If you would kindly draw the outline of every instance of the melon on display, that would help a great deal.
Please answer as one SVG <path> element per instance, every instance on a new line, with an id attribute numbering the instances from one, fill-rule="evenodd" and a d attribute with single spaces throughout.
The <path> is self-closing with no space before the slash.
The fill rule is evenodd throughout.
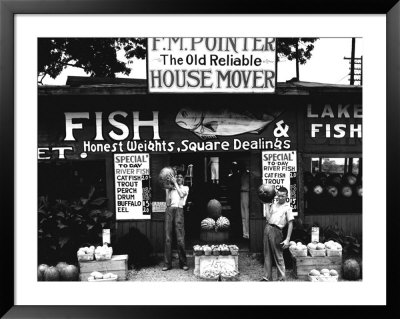
<path id="1" fill-rule="evenodd" d="M 314 269 L 312 269 L 309 273 L 310 276 L 319 276 L 320 274 L 320 272 L 318 270 Z"/>
<path id="2" fill-rule="evenodd" d="M 271 203 L 274 199 L 276 195 L 275 187 L 272 185 L 263 184 L 259 186 L 258 191 L 258 196 L 261 202 L 266 203 Z"/>
<path id="3" fill-rule="evenodd" d="M 38 281 L 44 281 L 44 274 L 46 269 L 50 267 L 46 264 L 42 264 L 38 266 Z"/>
<path id="4" fill-rule="evenodd" d="M 343 278 L 347 279 L 348 280 L 357 280 L 360 278 L 361 270 L 360 264 L 354 259 L 347 259 L 343 264 Z"/>
<path id="5" fill-rule="evenodd" d="M 169 167 L 164 167 L 160 172 L 158 178 L 160 184 L 162 188 L 169 189 L 173 187 L 173 183 L 170 181 L 170 177 L 171 175 L 175 176 L 176 174 L 175 170 L 173 168 Z"/>
<path id="6" fill-rule="evenodd" d="M 359 197 L 362 197 L 363 196 L 363 192 L 362 185 L 358 185 L 356 188 L 356 192 Z"/>
<path id="7" fill-rule="evenodd" d="M 343 176 L 343 181 L 341 182 L 345 185 L 352 185 L 352 186 L 356 184 L 357 182 L 357 178 L 354 174 L 348 173 Z"/>
<path id="8" fill-rule="evenodd" d="M 60 262 L 58 263 L 57 263 L 56 267 L 59 272 L 61 272 L 62 269 L 68 266 L 69 265 L 65 262 Z"/>
<path id="9" fill-rule="evenodd" d="M 227 218 L 223 216 L 221 216 L 216 222 L 216 227 L 219 229 L 228 229 L 230 225 L 230 223 L 228 219 L 229 218 Z"/>
<path id="10" fill-rule="evenodd" d="M 53 266 L 49 267 L 44 271 L 44 281 L 58 281 L 60 280 L 60 276 L 59 272 L 57 268 Z"/>
<path id="11" fill-rule="evenodd" d="M 313 189 L 314 194 L 319 195 L 321 195 L 323 192 L 324 191 L 322 186 L 320 185 L 316 185 Z"/>
<path id="12" fill-rule="evenodd" d="M 332 185 L 330 185 L 326 187 L 326 190 L 327 194 L 331 196 L 332 197 L 337 197 L 337 196 L 339 192 L 337 187 Z"/>
<path id="13" fill-rule="evenodd" d="M 79 279 L 79 271 L 77 267 L 73 265 L 67 265 L 67 266 L 61 269 L 60 274 L 61 279 L 65 281 L 78 281 Z"/>
<path id="14" fill-rule="evenodd" d="M 338 274 L 336 270 L 332 269 L 329 271 L 330 276 L 338 276 Z"/>
<path id="15" fill-rule="evenodd" d="M 353 192 L 351 187 L 349 186 L 345 186 L 341 189 L 341 193 L 344 197 L 348 198 L 352 196 Z"/>
<path id="16" fill-rule="evenodd" d="M 211 218 L 206 218 L 201 221 L 201 228 L 204 229 L 209 230 L 214 229 L 215 225 L 215 220 Z"/>
<path id="17" fill-rule="evenodd" d="M 221 215 L 222 206 L 220 202 L 219 201 L 215 199 L 212 199 L 208 202 L 207 207 L 208 216 L 215 219 L 219 218 Z"/>

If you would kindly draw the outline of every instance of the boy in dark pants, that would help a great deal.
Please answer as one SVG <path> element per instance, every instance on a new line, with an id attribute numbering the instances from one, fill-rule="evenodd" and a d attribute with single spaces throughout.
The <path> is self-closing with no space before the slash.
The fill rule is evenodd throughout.
<path id="1" fill-rule="evenodd" d="M 286 201 L 288 194 L 288 190 L 284 187 L 280 187 L 277 191 L 278 203 L 270 203 L 266 204 L 266 209 L 265 216 L 267 221 L 264 232 L 264 237 L 263 241 L 264 247 L 264 260 L 265 276 L 263 276 L 262 281 L 272 281 L 272 265 L 274 260 L 277 266 L 278 280 L 283 281 L 286 279 L 285 274 L 285 266 L 283 256 L 283 249 L 289 248 L 289 242 L 293 227 L 293 221 L 294 219 L 291 206 Z M 283 239 L 282 229 L 288 224 L 287 238 Z"/>
<path id="2" fill-rule="evenodd" d="M 186 202 L 189 191 L 189 187 L 183 185 L 184 177 L 182 172 L 178 172 L 176 176 L 171 176 L 169 180 L 173 183 L 174 187 L 166 190 L 166 201 L 167 207 L 165 213 L 165 226 L 164 260 L 165 264 L 162 270 L 166 271 L 172 268 L 172 254 L 171 250 L 172 232 L 173 228 L 175 228 L 177 243 L 177 247 L 179 259 L 179 267 L 186 271 L 189 269 L 187 265 L 185 246 L 184 214 L 183 208 Z"/>

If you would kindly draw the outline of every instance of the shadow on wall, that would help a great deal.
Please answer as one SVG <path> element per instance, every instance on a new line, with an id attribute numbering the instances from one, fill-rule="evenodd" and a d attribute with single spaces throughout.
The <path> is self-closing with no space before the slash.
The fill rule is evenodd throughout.
<path id="1" fill-rule="evenodd" d="M 117 241 L 115 245 L 114 254 L 128 254 L 128 265 L 137 269 L 147 266 L 153 265 L 157 263 L 154 256 L 152 256 L 153 248 L 148 238 L 137 229 L 131 227 L 129 233 L 123 236 Z"/>

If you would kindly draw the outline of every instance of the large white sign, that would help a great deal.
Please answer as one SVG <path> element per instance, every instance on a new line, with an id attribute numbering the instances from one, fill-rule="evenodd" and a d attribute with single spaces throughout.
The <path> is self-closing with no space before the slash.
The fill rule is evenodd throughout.
<path id="1" fill-rule="evenodd" d="M 274 186 L 276 190 L 284 186 L 288 191 L 288 201 L 293 209 L 294 215 L 297 215 L 298 206 L 297 199 L 297 155 L 296 151 L 262 151 L 262 183 Z"/>
<path id="2" fill-rule="evenodd" d="M 205 38 L 201 37 L 191 38 L 148 38 L 148 86 L 150 92 L 179 92 L 183 93 L 194 92 L 198 93 L 207 92 L 248 92 L 271 93 L 275 92 L 276 76 L 276 43 L 275 38 L 257 37 L 259 38 L 232 37 Z"/>
<path id="3" fill-rule="evenodd" d="M 151 215 L 150 194 L 150 170 L 149 166 L 150 158 L 149 154 L 141 153 L 134 153 L 130 154 L 114 154 L 115 191 L 116 218 L 117 220 L 136 219 L 150 219 Z"/>

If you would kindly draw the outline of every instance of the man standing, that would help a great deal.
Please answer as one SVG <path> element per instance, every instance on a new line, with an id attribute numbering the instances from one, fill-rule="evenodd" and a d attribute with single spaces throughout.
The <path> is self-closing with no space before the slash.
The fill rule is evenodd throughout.
<path id="1" fill-rule="evenodd" d="M 179 264 L 180 268 L 186 271 L 188 270 L 185 248 L 184 212 L 183 210 L 189 191 L 189 187 L 183 185 L 184 177 L 183 172 L 179 171 L 175 177 L 171 175 L 170 180 L 174 186 L 170 189 L 166 189 L 166 201 L 167 207 L 165 213 L 165 234 L 164 257 L 165 266 L 161 270 L 166 271 L 172 269 L 172 254 L 171 250 L 172 234 L 172 229 L 175 228 L 177 243 L 177 247 L 179 259 Z"/>
<path id="2" fill-rule="evenodd" d="M 283 249 L 289 248 L 289 242 L 293 227 L 293 221 L 294 219 L 292 209 L 286 200 L 288 196 L 288 190 L 284 187 L 280 187 L 277 191 L 278 203 L 270 203 L 266 204 L 265 216 L 267 221 L 264 233 L 264 237 L 263 241 L 264 245 L 264 260 L 265 276 L 263 276 L 262 281 L 272 281 L 272 266 L 273 260 L 275 261 L 277 268 L 278 281 L 283 281 L 286 279 L 285 274 L 285 267 L 283 255 Z M 286 238 L 283 241 L 283 236 L 282 229 L 286 226 L 287 222 L 289 224 Z"/>

